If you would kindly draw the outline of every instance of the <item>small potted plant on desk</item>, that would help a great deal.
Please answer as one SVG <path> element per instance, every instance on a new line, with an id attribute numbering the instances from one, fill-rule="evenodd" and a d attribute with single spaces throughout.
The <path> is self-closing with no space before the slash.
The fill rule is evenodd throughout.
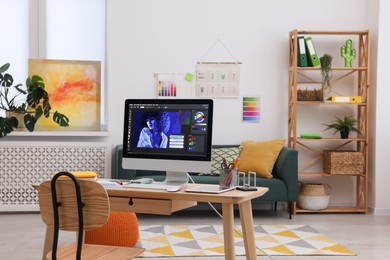
<path id="1" fill-rule="evenodd" d="M 42 78 L 36 75 L 26 79 L 26 90 L 23 89 L 22 84 L 13 85 L 13 76 L 7 73 L 6 72 L 11 65 L 7 63 L 0 67 L 0 110 L 6 111 L 6 117 L 0 116 L 0 138 L 4 137 L 16 129 L 20 126 L 19 120 L 23 119 L 25 127 L 31 132 L 33 131 L 36 123 L 42 115 L 47 118 L 52 114 L 53 114 L 53 121 L 57 123 L 60 127 L 65 127 L 69 126 L 69 118 L 57 111 L 51 113 L 51 106 L 50 106 L 48 93 L 46 92 L 44 83 Z"/>
<path id="2" fill-rule="evenodd" d="M 350 131 L 357 132 L 358 135 L 362 136 L 362 133 L 356 128 L 357 120 L 354 116 L 349 116 L 345 115 L 344 118 L 336 117 L 332 124 L 322 124 L 328 127 L 323 131 L 325 131 L 331 129 L 333 129 L 335 134 L 340 131 L 340 134 L 341 138 L 346 139 L 348 138 Z"/>

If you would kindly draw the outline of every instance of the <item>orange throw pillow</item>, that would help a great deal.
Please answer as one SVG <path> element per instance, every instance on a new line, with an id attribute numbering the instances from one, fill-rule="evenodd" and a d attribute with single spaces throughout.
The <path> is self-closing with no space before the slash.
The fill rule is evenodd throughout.
<path id="1" fill-rule="evenodd" d="M 239 171 L 244 172 L 250 172 L 248 171 L 256 172 L 256 176 L 266 178 L 272 178 L 272 172 L 274 165 L 285 142 L 285 139 L 274 139 L 274 140 L 258 142 L 260 141 L 248 141 L 242 142 L 241 146 L 240 157 Z"/>

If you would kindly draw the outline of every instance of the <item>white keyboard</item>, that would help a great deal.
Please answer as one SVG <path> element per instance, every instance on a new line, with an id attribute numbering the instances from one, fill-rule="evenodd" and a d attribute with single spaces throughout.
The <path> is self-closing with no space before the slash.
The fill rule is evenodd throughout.
<path id="1" fill-rule="evenodd" d="M 174 185 L 160 184 L 155 183 L 147 184 L 134 183 L 130 183 L 122 186 L 124 187 L 131 188 L 150 189 L 164 190 L 173 192 L 175 191 L 179 191 L 181 187 L 181 186 Z"/>

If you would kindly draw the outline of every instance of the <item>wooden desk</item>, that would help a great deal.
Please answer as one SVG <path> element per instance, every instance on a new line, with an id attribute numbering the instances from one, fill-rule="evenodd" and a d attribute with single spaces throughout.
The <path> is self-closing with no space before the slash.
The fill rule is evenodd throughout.
<path id="1" fill-rule="evenodd" d="M 251 199 L 264 195 L 268 190 L 268 188 L 260 188 L 256 191 L 240 191 L 234 190 L 219 194 L 194 193 L 186 192 L 183 190 L 205 184 L 186 184 L 179 192 L 168 192 L 164 190 L 152 190 L 128 188 L 107 188 L 107 192 L 109 197 L 111 211 L 128 211 L 140 213 L 167 215 L 180 210 L 194 206 L 199 202 L 222 203 L 223 226 L 224 236 L 225 260 L 235 259 L 234 232 L 234 214 L 233 205 L 237 204 L 239 208 L 240 217 L 246 254 L 246 259 L 256 260 L 256 251 L 253 222 Z M 44 254 L 51 250 L 52 230 L 46 230 L 46 236 L 44 250 Z"/>

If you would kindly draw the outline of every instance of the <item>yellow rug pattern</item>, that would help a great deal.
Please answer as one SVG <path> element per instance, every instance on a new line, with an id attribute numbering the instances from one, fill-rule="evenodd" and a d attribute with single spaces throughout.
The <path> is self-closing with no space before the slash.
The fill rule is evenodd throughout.
<path id="1" fill-rule="evenodd" d="M 140 257 L 187 256 L 219 256 L 224 255 L 223 236 L 223 230 L 222 225 L 155 225 L 151 226 L 140 226 L 140 240 L 138 245 L 146 249 Z M 307 225 L 256 225 L 254 228 L 258 255 L 356 255 L 356 253 L 324 236 L 314 229 Z M 241 227 L 237 226 L 239 233 L 235 232 L 235 247 L 236 255 L 245 255 L 245 250 L 243 240 L 241 234 Z"/>

